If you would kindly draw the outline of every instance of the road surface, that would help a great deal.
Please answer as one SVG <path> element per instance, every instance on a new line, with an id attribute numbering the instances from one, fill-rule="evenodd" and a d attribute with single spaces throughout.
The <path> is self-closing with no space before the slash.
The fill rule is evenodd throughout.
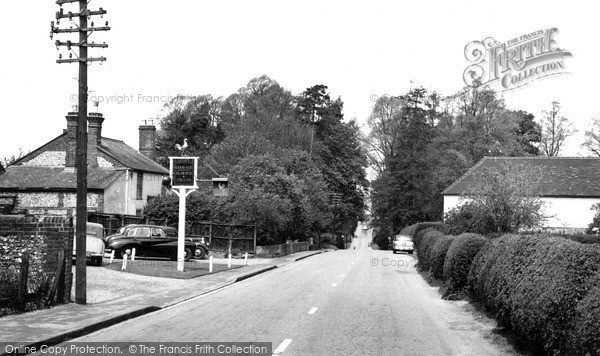
<path id="1" fill-rule="evenodd" d="M 443 301 L 436 289 L 428 285 L 415 270 L 416 259 L 411 255 L 372 250 L 369 246 L 371 231 L 358 231 L 352 249 L 325 253 L 311 257 L 169 308 L 128 321 L 72 341 L 91 342 L 123 341 L 142 342 L 170 341 L 213 342 L 233 341 L 238 342 L 272 342 L 275 354 L 286 355 L 505 355 L 516 354 L 509 347 L 491 337 L 494 324 L 474 313 L 466 302 Z"/>

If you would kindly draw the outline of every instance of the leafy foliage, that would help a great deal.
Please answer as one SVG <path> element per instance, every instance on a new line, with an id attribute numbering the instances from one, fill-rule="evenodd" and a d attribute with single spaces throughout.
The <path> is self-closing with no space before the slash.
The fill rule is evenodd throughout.
<path id="1" fill-rule="evenodd" d="M 474 182 L 467 192 L 461 197 L 464 203 L 460 206 L 454 208 L 446 214 L 445 225 L 449 233 L 471 232 L 484 234 L 493 233 L 517 232 L 520 227 L 535 227 L 545 220 L 542 209 L 543 203 L 538 197 L 541 172 L 527 165 L 513 165 L 509 163 L 497 168 L 484 169 L 474 178 Z"/>
<path id="2" fill-rule="evenodd" d="M 448 250 L 453 241 L 456 236 L 450 235 L 446 235 L 439 238 L 435 243 L 431 251 L 430 263 L 431 267 L 431 272 L 434 278 L 443 279 L 444 264 Z"/>
<path id="3" fill-rule="evenodd" d="M 480 235 L 468 233 L 464 233 L 457 236 L 452 242 L 447 252 L 443 268 L 443 277 L 447 290 L 445 294 L 446 297 L 451 296 L 456 293 L 460 292 L 467 287 L 468 275 L 472 262 L 479 251 L 488 240 L 484 237 Z"/>
<path id="4" fill-rule="evenodd" d="M 594 286 L 594 277 L 600 270 L 600 246 L 592 244 L 582 244 L 562 238 L 541 235 L 533 236 L 505 235 L 484 245 L 473 262 L 469 276 L 469 282 L 475 298 L 480 301 L 495 314 L 499 324 L 510 328 L 522 342 L 533 348 L 535 352 L 543 352 L 547 354 L 568 354 L 571 331 L 574 327 L 576 306 Z"/>
<path id="5" fill-rule="evenodd" d="M 439 239 L 445 235 L 441 232 L 436 230 L 432 230 L 425 233 L 419 245 L 418 256 L 419 260 L 417 266 L 420 271 L 429 271 L 431 267 L 431 258 L 434 246 Z"/>

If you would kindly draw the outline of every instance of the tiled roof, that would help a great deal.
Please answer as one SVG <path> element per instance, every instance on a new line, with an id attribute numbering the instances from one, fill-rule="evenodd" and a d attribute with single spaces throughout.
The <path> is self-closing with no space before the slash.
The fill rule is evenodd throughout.
<path id="1" fill-rule="evenodd" d="M 101 146 L 98 150 L 113 158 L 122 164 L 126 167 L 141 171 L 164 174 L 169 174 L 168 170 L 140 153 L 122 141 L 112 139 L 104 137 L 102 137 Z"/>
<path id="2" fill-rule="evenodd" d="M 488 169 L 501 166 L 505 164 L 518 165 L 527 164 L 541 172 L 540 196 L 571 197 L 600 197 L 600 158 L 533 157 L 485 157 L 474 166 L 460 178 L 444 190 L 441 194 L 448 195 L 459 195 L 463 193 L 473 184 L 476 174 Z"/>
<path id="3" fill-rule="evenodd" d="M 75 171 L 61 167 L 18 166 L 8 166 L 5 173 L 0 174 L 0 189 L 13 190 L 28 190 L 32 189 L 41 190 L 67 190 L 76 189 L 77 180 Z M 123 172 L 110 169 L 99 169 L 88 168 L 88 189 L 93 190 L 95 189 L 102 190 L 106 189 L 109 185 L 121 176 Z"/>

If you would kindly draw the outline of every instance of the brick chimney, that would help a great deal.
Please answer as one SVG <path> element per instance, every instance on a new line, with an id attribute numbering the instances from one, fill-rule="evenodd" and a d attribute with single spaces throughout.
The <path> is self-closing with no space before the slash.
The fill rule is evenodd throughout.
<path id="1" fill-rule="evenodd" d="M 66 117 L 67 123 L 67 127 L 66 154 L 65 167 L 70 167 L 74 168 L 76 165 L 76 132 L 77 128 L 78 112 L 68 112 Z"/>
<path id="2" fill-rule="evenodd" d="M 139 125 L 139 152 L 150 159 L 154 161 L 155 159 L 155 155 L 156 145 L 155 141 L 156 131 L 156 127 L 153 125 Z"/>
<path id="3" fill-rule="evenodd" d="M 88 118 L 87 116 L 88 124 L 87 150 L 88 160 L 88 167 L 98 167 L 97 159 L 98 157 L 98 148 L 101 144 L 101 140 L 102 124 L 104 120 L 102 113 L 88 113 Z"/>

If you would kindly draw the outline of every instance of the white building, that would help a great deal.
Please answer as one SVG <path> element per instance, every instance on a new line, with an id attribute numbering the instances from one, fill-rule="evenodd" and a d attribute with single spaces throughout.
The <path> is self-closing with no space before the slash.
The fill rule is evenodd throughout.
<path id="1" fill-rule="evenodd" d="M 592 221 L 595 213 L 591 208 L 593 204 L 600 203 L 600 158 L 531 157 L 485 157 L 466 173 L 442 192 L 444 199 L 444 213 L 459 205 L 461 195 L 474 183 L 475 177 L 489 169 L 498 168 L 507 164 L 516 166 L 521 165 L 529 165 L 541 173 L 541 184 L 540 197 L 544 204 L 544 214 L 549 217 L 543 226 L 547 228 L 568 231 L 580 231 L 587 228 Z"/>

